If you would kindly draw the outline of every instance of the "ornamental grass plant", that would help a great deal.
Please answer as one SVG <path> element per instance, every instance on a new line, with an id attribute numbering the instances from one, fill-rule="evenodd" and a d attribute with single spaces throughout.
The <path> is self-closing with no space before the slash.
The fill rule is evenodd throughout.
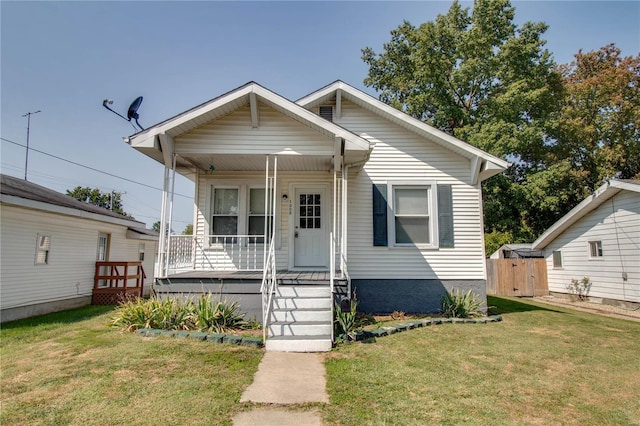
<path id="1" fill-rule="evenodd" d="M 482 303 L 478 300 L 478 296 L 470 290 L 467 293 L 461 292 L 458 288 L 452 292 L 447 292 L 443 298 L 441 311 L 444 316 L 454 318 L 468 318 L 480 316 L 483 314 L 480 310 Z"/>
<path id="2" fill-rule="evenodd" d="M 245 314 L 241 312 L 238 302 L 232 302 L 214 296 L 209 293 L 195 299 L 182 297 L 161 299 L 154 298 L 146 299 L 138 299 L 124 302 L 117 307 L 110 321 L 111 325 L 130 332 L 142 328 L 151 328 L 167 330 L 189 330 L 222 333 L 234 328 L 241 328 L 245 323 L 243 319 Z"/>

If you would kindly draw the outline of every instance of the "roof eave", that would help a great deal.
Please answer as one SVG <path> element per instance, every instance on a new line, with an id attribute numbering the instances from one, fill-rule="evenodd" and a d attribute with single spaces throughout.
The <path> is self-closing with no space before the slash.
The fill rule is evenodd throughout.
<path id="1" fill-rule="evenodd" d="M 556 222 L 549 228 L 537 239 L 532 244 L 532 248 L 537 250 L 543 249 L 562 233 L 581 218 L 624 189 L 633 190 L 631 191 L 640 192 L 640 186 L 617 181 L 609 181 L 603 185 L 586 198 Z"/>

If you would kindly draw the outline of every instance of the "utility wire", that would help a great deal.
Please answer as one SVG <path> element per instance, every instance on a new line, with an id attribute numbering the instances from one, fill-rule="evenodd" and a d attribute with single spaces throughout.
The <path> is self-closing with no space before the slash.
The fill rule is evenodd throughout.
<path id="1" fill-rule="evenodd" d="M 126 181 L 132 183 L 156 190 L 163 191 L 163 189 L 139 182 L 113 174 L 88 166 L 69 160 L 65 159 L 49 153 L 30 147 L 29 149 L 31 150 L 57 159 L 63 161 L 97 172 Z M 17 142 L 12 141 L 8 139 L 0 137 L 1 140 L 26 148 L 26 145 L 21 144 Z M 190 199 L 193 199 L 193 197 L 177 193 L 173 194 Z"/>

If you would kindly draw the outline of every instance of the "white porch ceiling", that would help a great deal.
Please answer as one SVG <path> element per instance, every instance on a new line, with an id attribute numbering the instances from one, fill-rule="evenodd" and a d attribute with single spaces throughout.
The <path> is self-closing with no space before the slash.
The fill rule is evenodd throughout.
<path id="1" fill-rule="evenodd" d="M 203 171 L 211 171 L 210 166 L 213 166 L 214 171 L 246 171 L 248 172 L 265 170 L 265 155 L 201 155 L 189 156 L 181 155 L 180 157 L 185 161 Z M 312 156 L 282 155 L 278 157 L 278 171 L 328 171 L 332 169 L 332 156 Z M 270 164 L 273 165 L 273 159 Z"/>

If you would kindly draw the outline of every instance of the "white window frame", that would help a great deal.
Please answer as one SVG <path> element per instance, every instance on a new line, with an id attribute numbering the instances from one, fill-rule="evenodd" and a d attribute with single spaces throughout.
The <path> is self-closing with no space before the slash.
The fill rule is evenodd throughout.
<path id="1" fill-rule="evenodd" d="M 214 222 L 213 217 L 232 217 L 235 215 L 227 215 L 215 214 L 215 191 L 218 189 L 233 189 L 237 190 L 237 202 L 238 202 L 236 218 L 237 218 L 235 235 L 241 235 L 239 231 L 242 229 L 243 223 L 240 223 L 243 221 L 241 212 L 243 211 L 243 195 L 241 185 L 211 185 L 210 192 L 208 222 L 209 236 L 215 236 L 213 228 Z M 215 244 L 213 239 L 208 239 L 211 245 Z"/>
<path id="2" fill-rule="evenodd" d="M 270 195 L 263 184 L 259 185 L 259 184 L 252 185 L 252 184 L 247 185 L 246 192 L 246 207 L 244 212 L 245 222 L 245 231 L 244 235 L 249 235 L 249 218 L 253 216 L 253 217 L 258 216 L 263 218 L 263 222 L 265 215 L 273 217 L 272 218 L 274 228 L 276 226 L 275 217 L 275 213 L 277 213 L 277 206 L 273 206 L 276 210 L 273 215 L 267 215 L 267 213 L 258 215 L 256 214 L 251 214 L 250 209 L 250 200 L 251 190 L 260 189 L 265 190 L 265 197 L 269 197 Z M 261 245 L 265 243 L 257 241 L 255 244 Z M 276 198 L 276 203 L 280 202 L 280 200 Z M 269 240 L 270 236 L 267 236 L 267 243 Z"/>
<path id="3" fill-rule="evenodd" d="M 51 240 L 51 235 L 46 235 L 38 233 L 36 241 L 36 250 L 34 262 L 35 265 L 48 265 L 50 262 Z M 40 255 L 42 252 L 44 255 L 44 259 L 40 260 L 41 256 Z"/>
<path id="4" fill-rule="evenodd" d="M 563 269 L 563 258 L 562 251 L 560 250 L 556 250 L 552 251 L 552 265 L 553 269 Z M 556 264 L 556 258 L 555 254 L 558 253 L 559 260 L 560 260 L 559 264 L 560 265 Z"/>
<path id="5" fill-rule="evenodd" d="M 592 240 L 587 242 L 587 246 L 588 254 L 590 260 L 602 260 L 604 256 L 603 248 L 601 240 Z M 594 248 L 596 253 L 594 254 Z"/>
<path id="6" fill-rule="evenodd" d="M 140 242 L 138 246 L 139 260 L 140 262 L 144 262 L 145 258 L 145 252 L 146 246 L 145 248 L 145 243 L 141 242 Z"/>
<path id="7" fill-rule="evenodd" d="M 388 227 L 389 231 L 388 240 L 390 247 L 399 248 L 439 249 L 437 197 L 437 181 L 389 181 L 387 184 L 387 193 L 388 206 L 390 210 L 387 216 Z M 428 205 L 429 211 L 427 215 L 429 222 L 429 230 L 430 242 L 414 244 L 412 243 L 396 243 L 395 210 L 395 189 L 428 189 Z"/>

